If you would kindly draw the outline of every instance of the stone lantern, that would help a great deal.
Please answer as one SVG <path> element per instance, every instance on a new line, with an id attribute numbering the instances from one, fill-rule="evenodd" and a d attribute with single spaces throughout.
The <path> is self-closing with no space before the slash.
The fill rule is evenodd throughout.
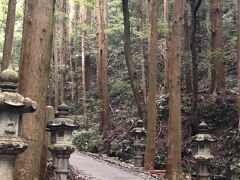
<path id="1" fill-rule="evenodd" d="M 145 140 L 147 132 L 146 131 L 144 127 L 143 122 L 142 120 L 138 120 L 136 123 L 136 127 L 132 129 L 132 134 L 134 137 L 135 156 L 135 166 L 138 167 L 143 167 L 144 154 L 145 146 Z"/>
<path id="2" fill-rule="evenodd" d="M 68 173 L 69 169 L 69 159 L 70 155 L 74 152 L 75 148 L 72 144 L 72 131 L 79 128 L 79 124 L 75 122 L 75 121 L 68 117 L 69 113 L 69 108 L 66 104 L 62 104 L 58 107 L 58 111 L 55 114 L 55 118 L 47 123 L 47 128 L 46 130 L 51 132 L 51 143 L 53 143 L 49 146 L 49 150 L 51 151 L 53 158 L 53 164 L 55 180 L 67 180 Z"/>
<path id="3" fill-rule="evenodd" d="M 28 145 L 25 139 L 21 138 L 22 116 L 23 113 L 28 113 L 36 111 L 37 103 L 28 98 L 25 98 L 17 92 L 18 78 L 18 74 L 13 70 L 11 64 L 8 69 L 5 70 L 0 73 L 0 133 L 0 174 L 1 180 L 13 180 L 13 172 L 15 161 L 18 155 L 22 153 L 27 149 Z"/>
<path id="4" fill-rule="evenodd" d="M 208 180 L 209 175 L 208 168 L 209 163 L 213 158 L 210 151 L 210 144 L 215 141 L 213 137 L 208 133 L 208 126 L 205 122 L 201 122 L 199 126 L 199 134 L 195 135 L 193 138 L 197 145 L 197 152 L 194 156 L 194 158 L 197 162 L 197 180 Z"/>

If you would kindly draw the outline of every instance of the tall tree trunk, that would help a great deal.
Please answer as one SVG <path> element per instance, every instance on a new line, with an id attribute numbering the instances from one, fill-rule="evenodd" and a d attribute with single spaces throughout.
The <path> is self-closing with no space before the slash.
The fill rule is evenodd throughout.
<path id="1" fill-rule="evenodd" d="M 26 180 L 41 179 L 40 170 L 41 155 L 42 151 L 43 137 L 45 130 L 45 117 L 46 113 L 47 90 L 49 70 L 49 66 L 51 57 L 52 40 L 53 26 L 53 21 L 54 1 L 44 0 L 33 0 L 29 1 L 25 1 L 25 9 L 23 34 L 21 58 L 20 68 L 19 89 L 19 93 L 36 101 L 38 105 L 37 111 L 33 114 L 23 114 L 22 131 L 22 135 L 28 142 L 29 146 L 27 150 L 21 155 L 17 159 L 15 167 L 15 179 L 22 180 Z"/>
<path id="2" fill-rule="evenodd" d="M 144 164 L 145 169 L 154 169 L 154 163 L 156 140 L 156 110 L 157 88 L 157 45 L 158 37 L 157 28 L 158 16 L 159 4 L 158 0 L 152 0 L 151 3 L 151 28 L 150 43 L 150 47 L 148 64 L 149 70 L 148 69 L 149 75 L 148 74 L 149 80 L 149 90 L 147 104 L 148 105 L 147 116 L 148 121 L 147 122 L 147 137 Z"/>
<path id="3" fill-rule="evenodd" d="M 165 93 L 168 93 L 169 91 L 169 69 L 168 60 L 166 57 L 164 60 L 164 88 Z M 169 0 L 164 0 L 164 30 L 167 36 L 168 33 L 169 23 Z M 167 51 L 167 49 L 164 50 Z"/>
<path id="4" fill-rule="evenodd" d="M 100 62 L 101 56 L 100 58 L 102 46 L 101 42 L 102 38 L 102 24 L 101 26 L 102 22 L 102 12 L 101 14 L 102 9 L 101 0 L 97 0 L 95 1 L 96 7 L 96 13 L 95 11 L 96 17 L 96 41 L 97 51 L 96 58 L 97 74 L 97 92 L 99 95 L 100 91 L 99 93 L 100 86 L 99 88 L 100 84 Z"/>
<path id="5" fill-rule="evenodd" d="M 64 19 L 63 17 L 60 23 L 62 24 L 61 44 L 60 64 L 61 69 L 60 72 L 61 77 L 60 80 L 60 104 L 64 102 L 65 100 L 65 84 L 66 68 L 67 50 L 67 24 L 65 17 Z M 67 13 L 67 0 L 62 0 L 62 6 L 61 10 L 63 14 L 64 12 L 64 17 Z"/>
<path id="6" fill-rule="evenodd" d="M 80 42 L 79 43 L 79 38 L 78 38 L 80 35 L 79 28 L 77 28 L 77 23 L 81 22 L 80 21 L 80 5 L 79 3 L 75 3 L 75 24 L 74 24 L 76 27 L 74 34 L 75 37 L 77 37 L 73 39 L 74 41 L 74 43 L 73 43 L 76 48 Z M 74 74 L 75 90 L 75 102 L 78 103 L 80 102 L 80 82 L 79 82 L 81 78 L 78 73 L 76 73 Z M 73 69 L 77 70 L 78 69 L 80 68 L 79 58 L 77 57 L 75 57 L 74 60 L 74 65 Z"/>
<path id="7" fill-rule="evenodd" d="M 108 26 L 108 14 L 108 8 L 107 3 L 108 5 L 108 0 L 96 0 L 96 16 L 97 24 L 96 22 L 97 34 L 97 64 L 98 74 L 97 72 L 98 78 L 98 88 L 99 95 L 101 102 L 101 107 L 102 109 L 100 113 L 100 117 L 101 121 L 100 130 L 104 138 L 105 137 L 106 137 L 110 129 L 109 110 L 109 101 L 108 92 L 107 71 L 107 66 L 108 62 L 107 55 L 107 37 L 106 30 Z"/>
<path id="8" fill-rule="evenodd" d="M 90 84 L 90 57 L 85 54 L 85 40 L 87 36 L 87 32 L 83 30 L 82 35 L 82 71 L 82 78 L 83 96 L 83 114 L 85 125 L 85 127 L 86 131 L 89 127 L 89 123 L 87 115 L 87 111 L 88 103 L 87 104 L 88 96 L 88 92 Z M 85 17 L 84 22 L 85 20 L 85 24 L 90 25 L 91 23 L 91 10 L 85 8 L 85 12 L 84 10 L 85 15 L 84 15 Z"/>
<path id="9" fill-rule="evenodd" d="M 192 0 L 194 1 L 190 1 L 191 7 L 191 11 L 192 19 L 191 23 L 192 26 L 190 48 L 191 46 L 192 60 L 192 74 L 193 90 L 192 99 L 191 116 L 192 126 L 194 126 L 194 128 L 197 128 L 199 123 L 198 120 L 197 109 L 198 91 L 198 72 L 199 54 L 197 44 L 197 40 L 196 36 L 197 32 L 197 12 L 201 4 L 201 0 L 196 0 L 198 1 Z"/>
<path id="10" fill-rule="evenodd" d="M 87 98 L 86 81 L 86 77 L 85 68 L 86 70 L 85 61 L 86 63 L 85 54 L 85 49 L 84 45 L 85 41 L 85 32 L 83 32 L 82 35 L 82 41 L 81 45 L 82 53 L 82 82 L 83 98 L 83 111 L 84 123 L 85 123 L 84 125 L 86 130 L 88 130 L 89 126 L 88 120 L 87 117 Z"/>
<path id="11" fill-rule="evenodd" d="M 164 24 L 165 32 L 169 31 L 168 30 L 169 24 L 169 0 L 164 0 L 164 9 L 163 7 L 164 11 Z"/>
<path id="12" fill-rule="evenodd" d="M 205 27 L 207 32 L 208 40 L 208 46 L 210 49 L 211 43 L 210 45 L 211 39 L 210 41 L 211 36 L 210 38 L 211 30 L 211 3 L 210 1 L 212 0 L 207 0 L 203 1 L 203 2 L 205 10 L 205 17 L 206 23 Z M 210 55 L 209 53 L 208 64 L 208 77 L 207 79 L 209 87 L 211 86 L 211 59 Z"/>
<path id="13" fill-rule="evenodd" d="M 12 48 L 14 32 L 15 17 L 16 5 L 16 0 L 9 0 L 8 5 L 7 19 L 6 24 L 5 37 L 3 50 L 3 54 L 1 70 L 2 71 L 8 68 L 9 65 L 11 61 Z"/>
<path id="14" fill-rule="evenodd" d="M 168 150 L 167 171 L 167 176 L 169 180 L 182 180 L 181 159 L 181 105 L 180 70 L 180 57 L 181 43 L 183 32 L 182 34 L 183 26 L 183 16 L 185 4 L 185 0 L 174 0 L 173 15 L 173 23 L 172 30 L 170 38 L 168 42 L 168 48 L 167 55 L 169 62 L 169 76 L 170 80 L 169 87 L 169 111 L 168 134 Z"/>
<path id="15" fill-rule="evenodd" d="M 189 9 L 185 8 L 184 15 L 184 35 L 183 50 L 185 65 L 185 74 L 184 72 L 185 78 L 184 78 L 185 80 L 186 94 L 188 94 L 192 93 L 192 78 L 190 60 L 189 51 L 190 47 L 189 34 L 188 15 L 188 10 Z"/>
<path id="16" fill-rule="evenodd" d="M 75 16 L 75 4 L 74 0 L 70 0 L 69 3 L 69 28 L 68 43 L 70 44 L 69 53 L 69 63 L 70 71 L 71 87 L 71 101 L 74 101 L 74 85 L 75 87 L 74 77 L 73 60 L 73 56 L 74 56 L 73 52 L 74 46 L 74 40 L 73 35 L 76 28 L 75 29 L 74 22 L 76 21 Z"/>
<path id="17" fill-rule="evenodd" d="M 58 34 L 56 18 L 54 18 L 54 23 L 53 40 L 53 52 L 54 68 L 54 106 L 56 111 L 56 108 L 60 105 L 59 100 L 59 60 L 58 56 L 59 58 L 58 47 L 58 41 L 57 34 Z"/>
<path id="18" fill-rule="evenodd" d="M 237 62 L 238 68 L 237 66 L 238 70 L 237 82 L 238 94 L 238 99 L 237 97 L 238 103 L 238 117 L 239 121 L 238 128 L 238 135 L 240 135 L 240 0 L 237 0 L 238 5 L 236 6 L 238 6 L 237 11 Z"/>
<path id="19" fill-rule="evenodd" d="M 142 34 L 141 39 L 140 47 L 141 57 L 141 70 L 142 84 L 142 88 L 144 99 L 145 104 L 147 100 L 147 95 L 146 80 L 145 69 L 145 65 L 144 48 L 144 38 L 143 36 L 144 32 L 145 20 L 144 13 L 147 13 L 144 10 L 146 9 L 145 4 L 145 3 L 141 1 L 141 7 L 142 9 L 140 13 L 141 13 L 140 26 L 140 30 Z"/>
<path id="20" fill-rule="evenodd" d="M 212 47 L 211 62 L 212 67 L 211 74 L 211 92 L 215 92 L 214 93 L 219 91 L 223 92 L 225 89 L 226 83 L 225 85 L 226 78 L 224 65 L 223 60 L 223 50 L 222 23 L 222 19 L 223 13 L 222 11 L 221 0 L 212 0 L 211 3 L 211 16 L 212 32 L 212 36 L 211 49 Z"/>
<path id="21" fill-rule="evenodd" d="M 123 9 L 124 23 L 124 50 L 127 67 L 131 85 L 132 87 L 133 92 L 135 101 L 137 106 L 139 116 L 144 122 L 146 126 L 147 122 L 146 111 L 145 107 L 147 105 L 145 104 L 144 99 L 143 93 L 142 93 L 139 79 L 137 78 L 137 74 L 136 69 L 131 52 L 130 39 L 130 24 L 129 17 L 128 0 L 122 0 Z"/>

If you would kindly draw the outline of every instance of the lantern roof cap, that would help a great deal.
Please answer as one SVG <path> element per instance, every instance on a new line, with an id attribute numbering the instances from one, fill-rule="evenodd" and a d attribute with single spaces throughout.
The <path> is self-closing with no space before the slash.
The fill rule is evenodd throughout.
<path id="1" fill-rule="evenodd" d="M 57 109 L 58 109 L 55 113 L 55 118 L 52 120 L 48 121 L 47 125 L 47 129 L 46 130 L 48 131 L 60 129 L 68 129 L 72 130 L 80 128 L 79 127 L 79 123 L 75 121 L 69 117 L 69 110 L 70 110 L 68 106 L 64 103 L 60 104 L 62 105 L 59 105 Z"/>
<path id="2" fill-rule="evenodd" d="M 12 110 L 17 111 L 24 113 L 28 112 L 32 112 L 36 111 L 37 107 L 37 103 L 29 98 L 27 97 L 25 98 L 20 94 L 15 91 L 17 91 L 18 79 L 18 74 L 12 69 L 12 65 L 10 64 L 8 68 L 0 73 L 0 90 L 1 88 L 0 95 L 0 111 Z"/>
<path id="3" fill-rule="evenodd" d="M 10 63 L 9 67 L 0 73 L 0 88 L 4 91 L 16 91 L 18 83 L 18 76 L 17 72 L 13 70 L 12 66 Z"/>
<path id="4" fill-rule="evenodd" d="M 202 141 L 209 142 L 214 142 L 215 140 L 212 135 L 208 133 L 209 129 L 207 124 L 203 121 L 199 124 L 199 133 L 194 136 L 193 139 L 194 141 L 199 142 L 204 142 Z"/>
<path id="5" fill-rule="evenodd" d="M 208 132 L 208 126 L 203 120 L 199 125 L 199 131 L 200 133 L 207 132 Z"/>
<path id="6" fill-rule="evenodd" d="M 136 126 L 137 127 L 133 128 L 132 133 L 134 135 L 138 135 L 136 134 L 141 135 L 139 134 L 143 135 L 146 135 L 147 133 L 145 128 L 144 127 L 143 122 L 141 119 L 136 122 Z"/>

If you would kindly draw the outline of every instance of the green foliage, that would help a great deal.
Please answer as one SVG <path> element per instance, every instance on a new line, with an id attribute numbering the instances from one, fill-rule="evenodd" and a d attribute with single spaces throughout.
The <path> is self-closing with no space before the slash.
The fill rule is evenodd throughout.
<path id="1" fill-rule="evenodd" d="M 162 169 L 160 170 L 165 169 L 166 169 L 167 155 L 166 151 L 165 153 L 160 154 L 156 154 L 154 158 L 154 163 L 155 167 L 153 168 L 158 169 Z"/>
<path id="2" fill-rule="evenodd" d="M 93 1 L 91 0 L 74 0 L 75 3 L 78 4 L 84 5 L 88 8 L 94 9 L 95 5 Z"/>
<path id="3" fill-rule="evenodd" d="M 198 108 L 199 116 L 200 120 L 203 120 L 209 124 L 213 128 L 218 128 L 222 126 L 224 126 L 228 123 L 232 122 L 233 118 L 234 120 L 237 113 L 236 105 L 235 105 L 232 103 L 237 101 L 231 96 L 223 97 L 224 96 L 219 96 L 217 97 L 207 97 L 209 98 L 201 97 L 199 100 L 198 104 Z"/>
<path id="4" fill-rule="evenodd" d="M 162 95 L 157 98 L 158 115 L 158 117 L 161 119 L 166 119 L 168 116 L 168 112 L 169 108 L 168 107 L 169 95 L 167 94 L 163 95 Z"/>
<path id="5" fill-rule="evenodd" d="M 88 151 L 94 153 L 98 153 L 100 149 L 101 145 L 101 138 L 98 134 L 99 125 L 97 124 L 95 124 L 88 130 L 87 131 L 83 129 L 83 130 L 78 131 L 74 131 L 73 136 L 73 141 L 77 146 L 79 150 L 84 151 Z"/>

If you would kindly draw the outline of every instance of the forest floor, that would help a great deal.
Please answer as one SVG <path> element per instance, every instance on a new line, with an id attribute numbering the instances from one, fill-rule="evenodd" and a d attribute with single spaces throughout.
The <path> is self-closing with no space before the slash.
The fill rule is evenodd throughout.
<path id="1" fill-rule="evenodd" d="M 150 175 L 134 167 L 133 165 L 126 163 L 121 162 L 114 158 L 102 157 L 96 155 L 90 154 L 85 154 L 78 152 L 74 152 L 71 156 L 69 161 L 72 168 L 71 179 L 78 180 L 152 180 L 157 179 L 162 180 L 164 179 L 160 176 L 156 175 Z"/>

